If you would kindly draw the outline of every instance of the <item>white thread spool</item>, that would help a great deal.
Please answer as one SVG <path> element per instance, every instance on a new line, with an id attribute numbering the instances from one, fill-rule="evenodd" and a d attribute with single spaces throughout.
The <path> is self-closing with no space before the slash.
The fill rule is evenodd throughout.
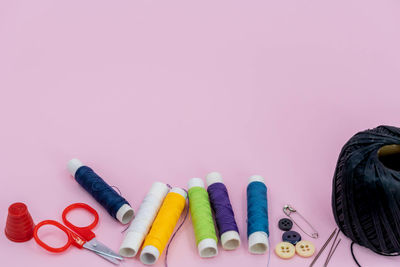
<path id="1" fill-rule="evenodd" d="M 252 233 L 248 238 L 248 249 L 250 253 L 255 254 L 263 254 L 267 252 L 269 248 L 268 245 L 269 244 L 268 240 L 268 236 L 266 232 L 260 231 L 259 231 Z M 249 180 L 248 184 L 252 183 L 253 182 L 261 182 L 265 184 L 264 178 L 262 176 L 258 175 L 254 175 L 249 178 Z"/>
<path id="2" fill-rule="evenodd" d="M 137 253 L 144 240 L 145 236 L 147 235 L 154 220 L 161 206 L 163 201 L 169 190 L 168 186 L 166 184 L 159 182 L 155 182 L 143 200 L 138 211 L 136 216 L 127 230 L 127 232 L 119 250 L 120 255 L 127 257 L 134 257 Z"/>
<path id="3" fill-rule="evenodd" d="M 140 256 L 140 260 L 143 264 L 150 265 L 156 263 L 160 255 L 160 251 L 154 246 L 150 245 L 146 245 L 142 250 Z M 183 189 L 176 187 L 173 188 L 169 191 L 175 193 L 182 195 L 186 200 L 187 195 L 185 191 Z"/>
<path id="4" fill-rule="evenodd" d="M 226 250 L 234 250 L 240 246 L 240 237 L 238 232 L 233 230 L 232 230 L 221 234 L 221 241 L 222 247 Z M 221 174 L 217 172 L 211 172 L 206 176 L 206 180 L 207 184 L 208 187 L 215 183 L 222 183 L 223 185 L 223 180 Z"/>
<path id="5" fill-rule="evenodd" d="M 126 224 L 130 222 L 134 216 L 134 211 L 129 204 L 123 204 L 118 210 L 116 214 L 116 216 L 117 220 L 121 222 L 122 224 Z M 68 162 L 67 167 L 71 175 L 74 177 L 76 172 L 80 167 L 84 166 L 82 162 L 78 159 L 72 159 Z"/>
<path id="6" fill-rule="evenodd" d="M 207 238 L 202 240 L 201 240 L 198 245 L 198 250 L 200 257 L 207 258 L 217 256 L 218 252 L 217 244 L 215 240 L 211 238 Z M 189 180 L 188 184 L 188 188 L 189 190 L 193 187 L 200 187 L 205 188 L 203 180 L 199 178 L 193 178 Z"/>

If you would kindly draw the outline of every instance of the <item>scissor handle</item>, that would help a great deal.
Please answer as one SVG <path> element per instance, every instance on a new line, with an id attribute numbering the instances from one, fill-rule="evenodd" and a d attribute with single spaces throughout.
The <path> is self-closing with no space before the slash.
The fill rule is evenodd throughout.
<path id="1" fill-rule="evenodd" d="M 90 230 L 92 229 L 98 224 L 99 216 L 96 210 L 84 203 L 74 203 L 65 208 L 62 214 L 62 218 L 65 225 L 74 231 L 86 240 L 89 241 L 95 237 L 95 233 Z M 75 209 L 79 209 L 80 208 L 84 209 L 91 213 L 94 217 L 94 221 L 89 225 L 84 227 L 79 227 L 73 224 L 67 219 L 67 215 L 70 211 Z"/>
<path id="2" fill-rule="evenodd" d="M 86 241 L 84 240 L 78 235 L 74 233 L 67 228 L 65 226 L 58 222 L 53 220 L 46 220 L 37 224 L 34 229 L 33 234 L 35 241 L 42 247 L 47 250 L 51 252 L 58 253 L 65 251 L 68 248 L 73 244 L 79 248 L 83 248 L 82 247 Z M 64 246 L 60 247 L 52 247 L 48 245 L 39 238 L 38 234 L 38 230 L 45 225 L 52 225 L 58 228 L 64 232 L 65 232 L 68 238 L 67 242 Z"/>

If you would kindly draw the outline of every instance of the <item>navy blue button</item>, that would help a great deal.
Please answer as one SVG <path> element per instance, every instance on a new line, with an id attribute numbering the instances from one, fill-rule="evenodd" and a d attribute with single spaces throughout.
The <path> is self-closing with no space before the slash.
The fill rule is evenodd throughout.
<path id="1" fill-rule="evenodd" d="M 283 241 L 286 242 L 292 243 L 294 245 L 301 240 L 301 237 L 299 233 L 294 231 L 286 231 L 288 232 L 284 232 L 282 238 Z"/>
<path id="2" fill-rule="evenodd" d="M 291 229 L 293 225 L 293 222 L 289 219 L 285 218 L 283 218 L 279 220 L 278 226 L 281 230 L 286 231 L 292 230 Z"/>

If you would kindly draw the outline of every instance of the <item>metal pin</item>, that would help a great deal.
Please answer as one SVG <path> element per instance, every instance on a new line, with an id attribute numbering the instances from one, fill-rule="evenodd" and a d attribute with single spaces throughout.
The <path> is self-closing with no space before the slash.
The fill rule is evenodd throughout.
<path id="1" fill-rule="evenodd" d="M 312 267 L 318 259 L 322 253 L 325 249 L 327 245 L 328 245 L 330 241 L 336 233 L 337 229 L 335 229 L 331 234 L 327 240 L 321 248 L 320 250 L 313 260 L 309 266 L 310 267 Z"/>
<path id="2" fill-rule="evenodd" d="M 338 230 L 336 234 L 330 249 L 328 253 L 327 257 L 324 264 L 324 267 L 328 267 L 327 266 L 329 263 L 331 258 L 336 250 L 336 249 L 341 241 L 341 239 L 337 240 L 339 241 L 337 243 L 336 241 L 340 232 L 340 230 Z"/>
<path id="3" fill-rule="evenodd" d="M 325 265 L 324 266 L 324 267 L 328 267 L 326 266 L 328 265 L 330 261 L 338 246 L 342 239 L 339 239 L 334 248 L 332 252 L 327 260 Z"/>
<path id="4" fill-rule="evenodd" d="M 288 217 L 292 219 L 292 220 L 299 228 L 302 231 L 308 236 L 316 239 L 319 236 L 317 231 L 302 215 L 295 209 L 289 204 L 288 204 L 283 207 L 283 211 Z M 313 231 L 311 234 L 307 232 L 295 221 L 291 215 L 292 213 L 296 213 L 311 229 Z"/>

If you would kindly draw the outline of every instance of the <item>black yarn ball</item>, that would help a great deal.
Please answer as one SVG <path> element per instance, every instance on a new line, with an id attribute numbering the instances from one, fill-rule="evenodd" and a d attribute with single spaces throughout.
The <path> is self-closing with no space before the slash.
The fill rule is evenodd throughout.
<path id="1" fill-rule="evenodd" d="M 393 255 L 400 254 L 400 128 L 388 126 L 380 126 L 376 128 L 357 133 L 343 147 L 338 160 L 333 180 L 332 199 L 332 209 L 337 224 L 342 232 L 353 241 L 380 254 L 387 255 Z"/>

